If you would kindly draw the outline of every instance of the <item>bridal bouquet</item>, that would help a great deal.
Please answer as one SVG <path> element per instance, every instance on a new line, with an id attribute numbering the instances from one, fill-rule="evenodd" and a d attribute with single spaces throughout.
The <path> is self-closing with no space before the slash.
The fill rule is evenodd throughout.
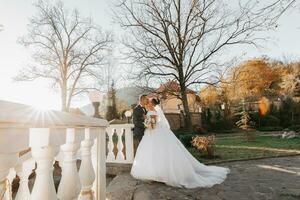
<path id="1" fill-rule="evenodd" d="M 156 116 L 154 115 L 150 115 L 150 116 L 146 118 L 144 124 L 146 128 L 150 129 L 154 129 L 156 126 Z"/>

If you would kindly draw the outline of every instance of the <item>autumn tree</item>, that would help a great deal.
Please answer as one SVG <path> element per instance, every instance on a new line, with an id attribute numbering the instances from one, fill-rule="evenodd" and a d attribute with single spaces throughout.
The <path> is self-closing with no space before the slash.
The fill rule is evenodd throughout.
<path id="1" fill-rule="evenodd" d="M 124 42 L 128 50 L 127 56 L 138 66 L 138 78 L 154 79 L 166 82 L 166 80 L 176 80 L 180 86 L 180 97 L 183 104 L 187 127 L 192 130 L 191 118 L 187 98 L 187 89 L 190 87 L 197 87 L 201 84 L 213 84 L 217 82 L 216 77 L 216 72 L 220 73 L 222 64 L 226 61 L 220 59 L 221 55 L 226 54 L 226 50 L 235 45 L 256 45 L 260 38 L 256 37 L 257 32 L 268 30 L 276 27 L 276 17 L 279 17 L 282 10 L 280 2 L 276 3 L 268 4 L 252 0 L 246 1 L 235 1 L 235 6 L 228 5 L 226 1 L 206 0 L 163 0 L 159 1 L 149 0 L 120 0 L 115 10 L 116 19 L 124 29 L 128 30 L 129 33 Z"/>
<path id="2" fill-rule="evenodd" d="M 300 96 L 300 62 L 290 62 L 292 63 L 287 63 L 284 70 L 281 71 L 283 71 L 282 75 L 282 79 L 281 84 L 280 84 L 284 91 L 284 93 L 289 95 L 290 96 Z"/>
<path id="3" fill-rule="evenodd" d="M 92 87 L 95 82 L 100 79 L 101 67 L 104 64 L 105 56 L 111 47 L 112 39 L 112 35 L 102 31 L 100 27 L 93 23 L 91 18 L 82 17 L 77 10 L 71 10 L 66 9 L 61 0 L 54 4 L 41 0 L 35 6 L 37 12 L 30 20 L 28 27 L 28 34 L 20 39 L 21 44 L 33 51 L 32 56 L 36 64 L 24 68 L 15 79 L 22 81 L 29 81 L 41 78 L 49 80 L 54 88 L 59 88 L 61 99 L 61 107 L 63 111 L 69 111 L 73 97 L 83 92 Z"/>
<path id="4" fill-rule="evenodd" d="M 217 103 L 219 99 L 219 92 L 217 87 L 215 86 L 210 85 L 208 86 L 207 86 L 202 89 L 201 88 L 200 94 L 201 102 L 205 105 L 207 106 Z"/>
<path id="5" fill-rule="evenodd" d="M 257 98 L 265 95 L 269 96 L 278 94 L 281 90 L 280 85 L 281 78 L 280 67 L 274 64 L 270 61 L 264 58 L 257 59 L 253 59 L 245 61 L 233 68 L 230 73 L 229 77 L 226 81 L 228 84 L 227 88 L 230 96 L 231 100 L 236 100 L 246 98 Z"/>

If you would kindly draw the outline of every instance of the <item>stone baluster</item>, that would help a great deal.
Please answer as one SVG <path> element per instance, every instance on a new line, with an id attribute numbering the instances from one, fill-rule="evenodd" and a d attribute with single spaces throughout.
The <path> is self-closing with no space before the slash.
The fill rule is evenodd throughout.
<path id="1" fill-rule="evenodd" d="M 35 161 L 31 158 L 27 159 L 27 160 L 19 162 L 18 166 L 15 168 L 16 172 L 20 179 L 19 188 L 16 195 L 15 200 L 30 200 L 30 193 L 28 185 L 28 179 L 32 172 L 32 171 L 35 167 Z"/>
<path id="2" fill-rule="evenodd" d="M 29 145 L 30 145 L 32 151 L 32 155 L 36 162 L 37 163 L 36 176 L 35 182 L 32 191 L 30 200 L 57 200 L 57 197 L 54 184 L 53 175 L 53 168 L 54 158 L 59 150 L 59 146 L 65 143 L 65 129 L 60 129 L 38 128 L 30 128 L 30 141 Z"/>
<path id="3" fill-rule="evenodd" d="M 126 162 L 131 163 L 133 162 L 134 158 L 134 152 L 133 135 L 131 126 L 127 126 L 125 129 L 125 139 L 126 155 Z"/>
<path id="4" fill-rule="evenodd" d="M 2 123 L 2 127 L 0 129 L 0 185 L 0 199 L 3 198 L 3 200 L 7 200 L 7 196 L 9 199 L 10 197 L 8 194 L 10 188 L 9 185 L 9 181 L 11 181 L 15 176 L 15 174 L 9 173 L 10 169 L 14 169 L 19 162 L 20 158 L 19 157 L 19 152 L 21 152 L 29 148 L 29 129 L 27 128 L 14 128 L 14 127 L 10 125 L 11 126 L 5 127 Z"/>
<path id="5" fill-rule="evenodd" d="M 62 155 L 62 159 L 60 160 L 60 164 L 62 168 L 62 175 L 60 183 L 58 189 L 58 193 L 57 195 L 59 200 L 70 200 L 77 199 L 79 194 L 81 190 L 81 185 L 79 176 L 76 163 L 76 155 L 78 150 L 80 146 L 80 142 L 83 137 L 84 133 L 84 129 L 79 129 L 69 128 L 65 131 L 67 131 L 66 136 L 66 143 L 61 146 Z"/>
<path id="6" fill-rule="evenodd" d="M 97 164 L 96 173 L 97 171 L 96 188 L 97 188 L 96 193 L 97 200 L 106 200 L 106 132 L 105 128 L 100 128 L 99 130 L 98 128 L 97 147 Z"/>
<path id="7" fill-rule="evenodd" d="M 0 199 L 7 200 L 9 200 L 10 195 L 9 192 L 9 187 L 10 187 L 9 183 L 8 176 L 10 172 L 10 169 L 16 165 L 18 161 L 18 154 L 15 153 L 11 154 L 1 154 L 0 152 Z"/>
<path id="8" fill-rule="evenodd" d="M 98 143 L 98 139 L 97 137 L 94 141 L 94 144 L 91 151 L 92 155 L 92 162 L 93 168 L 96 172 L 97 166 L 97 159 Z M 94 181 L 92 189 L 93 191 L 97 191 L 97 177 L 96 175 L 96 180 Z M 105 157 L 105 162 L 106 160 L 106 155 Z"/>
<path id="9" fill-rule="evenodd" d="M 32 148 L 32 153 L 33 157 L 36 161 L 37 164 L 36 177 L 34 184 L 34 185 L 31 196 L 31 200 L 38 200 L 43 199 L 52 200 L 56 200 L 56 193 L 54 185 L 53 174 L 53 165 L 55 153 L 57 150 L 50 146 L 46 146 L 48 147 L 38 148 Z"/>
<path id="10" fill-rule="evenodd" d="M 12 183 L 16 176 L 16 170 L 15 172 L 14 168 L 11 168 L 9 171 L 9 173 L 7 177 L 7 189 L 6 194 L 5 196 L 7 200 L 12 200 Z"/>
<path id="11" fill-rule="evenodd" d="M 118 128 L 117 130 L 117 134 L 118 138 L 117 147 L 118 151 L 117 156 L 116 158 L 117 162 L 124 162 L 125 158 L 124 157 L 123 150 L 124 146 L 123 143 L 122 138 L 124 131 L 124 129 L 122 128 Z"/>
<path id="12" fill-rule="evenodd" d="M 79 200 L 89 200 L 94 199 L 94 196 L 92 188 L 93 187 L 93 183 L 95 179 L 95 174 L 94 169 L 92 164 L 91 153 L 91 149 L 93 145 L 94 141 L 94 140 L 97 136 L 96 129 L 87 129 L 89 128 L 85 129 L 85 138 L 81 143 L 81 164 L 79 172 L 79 175 L 82 186 L 81 192 L 79 198 Z"/>
<path id="13" fill-rule="evenodd" d="M 115 155 L 113 151 L 114 149 L 113 137 L 115 130 L 116 129 L 111 128 L 107 128 L 108 139 L 108 143 L 107 145 L 108 149 L 107 162 L 113 162 L 117 159 L 115 159 Z"/>

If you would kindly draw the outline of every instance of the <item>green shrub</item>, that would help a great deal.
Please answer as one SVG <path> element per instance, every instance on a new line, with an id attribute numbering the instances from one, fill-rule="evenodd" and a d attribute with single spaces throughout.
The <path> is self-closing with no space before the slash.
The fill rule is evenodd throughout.
<path id="1" fill-rule="evenodd" d="M 202 127 L 203 126 L 198 125 L 194 125 L 193 128 L 193 133 L 199 135 L 205 135 L 209 133 Z"/>
<path id="2" fill-rule="evenodd" d="M 222 132 L 230 130 L 232 130 L 234 126 L 233 121 L 230 119 L 220 119 L 222 120 L 218 120 L 214 123 L 212 123 L 209 129 L 211 131 L 218 132 Z"/>
<path id="3" fill-rule="evenodd" d="M 281 105 L 279 110 L 279 114 L 281 126 L 285 127 L 286 128 L 291 126 L 294 125 L 294 121 L 293 114 L 294 116 L 296 109 L 297 111 L 297 103 L 294 102 L 292 98 L 289 97 L 283 101 Z"/>
<path id="4" fill-rule="evenodd" d="M 266 126 L 258 128 L 259 131 L 282 131 L 284 128 L 280 126 Z"/>
<path id="5" fill-rule="evenodd" d="M 178 140 L 181 135 L 193 134 L 193 133 L 189 131 L 184 129 L 182 129 L 174 131 L 174 134 L 177 136 Z"/>
<path id="6" fill-rule="evenodd" d="M 265 125 L 265 127 L 269 126 L 273 127 L 271 126 L 275 127 L 280 125 L 280 119 L 277 118 L 277 117 L 270 115 L 266 115 L 262 117 L 261 116 L 260 122 L 260 126 L 264 127 Z"/>
<path id="7" fill-rule="evenodd" d="M 192 147 L 191 146 L 192 137 L 195 135 L 191 134 L 186 134 L 184 135 L 180 135 L 178 136 L 180 141 L 181 141 L 184 146 L 188 148 L 188 147 Z"/>
<path id="8" fill-rule="evenodd" d="M 294 131 L 298 131 L 296 132 L 300 131 L 300 124 L 298 125 L 294 125 L 289 127 L 288 129 Z"/>
<path id="9" fill-rule="evenodd" d="M 253 122 L 252 126 L 260 130 L 263 129 L 269 129 L 266 127 L 271 127 L 270 130 L 273 129 L 274 126 L 277 130 L 276 126 L 277 127 L 281 126 L 281 123 L 279 118 L 273 115 L 268 114 L 263 116 L 259 116 L 259 115 L 256 111 L 255 113 L 251 113 L 250 116 L 254 123 Z"/>

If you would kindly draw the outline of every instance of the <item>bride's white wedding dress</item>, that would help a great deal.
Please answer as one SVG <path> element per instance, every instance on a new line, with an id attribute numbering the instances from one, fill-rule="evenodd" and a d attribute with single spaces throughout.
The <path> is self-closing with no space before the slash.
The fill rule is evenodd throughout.
<path id="1" fill-rule="evenodd" d="M 149 111 L 146 116 L 157 115 L 157 123 L 155 129 L 146 129 L 145 133 L 138 147 L 131 171 L 131 175 L 136 179 L 156 181 L 165 183 L 170 186 L 190 188 L 205 187 L 212 187 L 213 185 L 222 183 L 225 179 L 230 170 L 226 168 L 211 166 L 207 166 L 197 161 L 176 137 L 171 130 L 168 122 L 160 107 L 156 106 L 154 111 Z"/>

